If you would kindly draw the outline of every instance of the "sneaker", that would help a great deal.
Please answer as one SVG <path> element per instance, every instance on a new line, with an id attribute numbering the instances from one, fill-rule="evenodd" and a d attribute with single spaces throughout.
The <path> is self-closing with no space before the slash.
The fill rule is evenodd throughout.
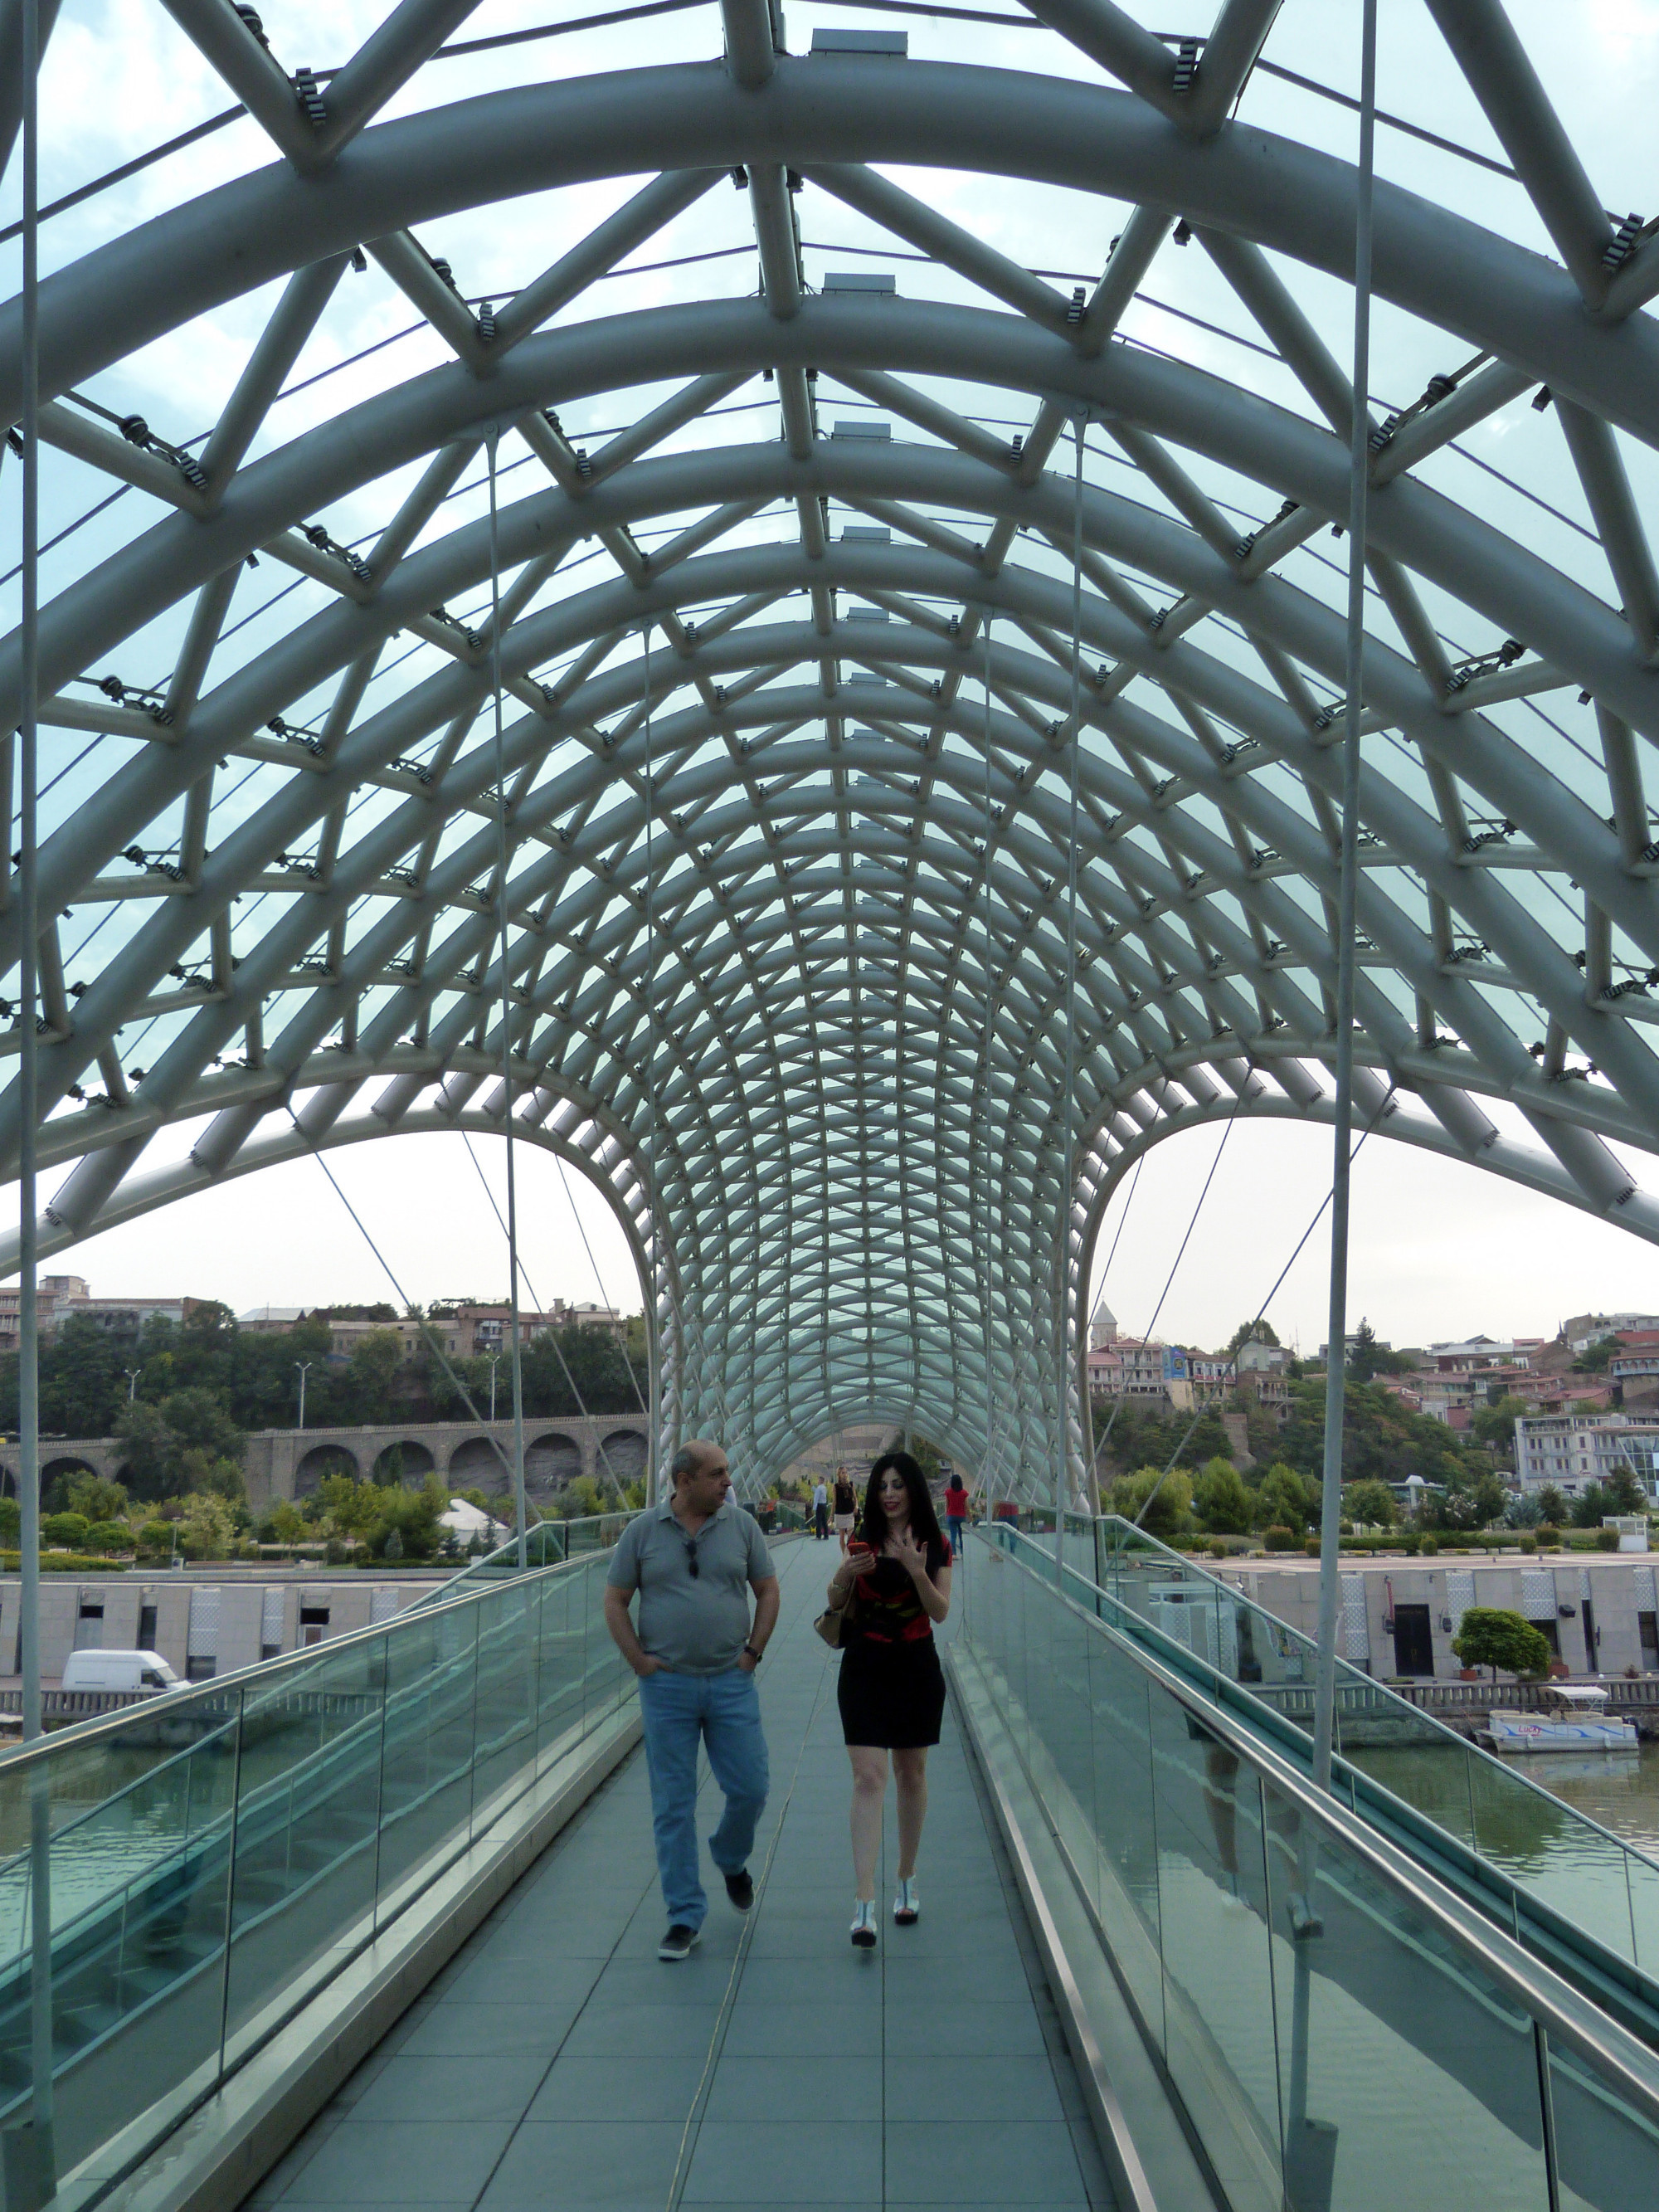
<path id="1" fill-rule="evenodd" d="M 676 1923 L 669 1927 L 658 1948 L 659 1959 L 665 1961 L 678 1961 L 686 1959 L 700 1940 L 700 1929 L 681 1923 Z"/>
<path id="2" fill-rule="evenodd" d="M 725 1885 L 728 1899 L 738 1911 L 747 1913 L 752 1906 L 754 1899 L 754 1888 L 751 1877 L 746 1869 L 724 1875 Z"/>
<path id="3" fill-rule="evenodd" d="M 914 1924 L 919 1919 L 920 1907 L 916 1881 L 913 1877 L 899 1881 L 893 1906 L 893 1916 L 896 1925 L 906 1926 Z"/>
<path id="4" fill-rule="evenodd" d="M 855 1900 L 854 1913 L 850 1933 L 852 1944 L 861 1948 L 874 1948 L 878 1940 L 875 1905 L 873 1902 Z"/>

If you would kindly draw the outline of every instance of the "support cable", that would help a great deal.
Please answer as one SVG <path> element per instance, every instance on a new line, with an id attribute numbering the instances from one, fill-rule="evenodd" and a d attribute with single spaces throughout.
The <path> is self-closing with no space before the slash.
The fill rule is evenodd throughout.
<path id="1" fill-rule="evenodd" d="M 38 1330 L 39 1224 L 37 1164 L 39 962 L 38 817 L 40 477 L 39 305 L 39 0 L 21 0 L 22 257 L 21 682 L 23 696 L 19 752 L 21 817 L 18 892 L 20 913 L 20 1122 L 19 1468 L 22 1735 L 27 1743 L 44 1736 L 40 1636 L 40 1468 Z M 55 2196 L 52 1966 L 50 1875 L 50 1767 L 43 1757 L 30 1770 L 30 2100 L 21 2173 L 9 2157 L 5 2194 L 29 2212 Z"/>
<path id="2" fill-rule="evenodd" d="M 1151 1339 L 1237 1119 L 1230 1116 L 1185 1231 L 1142 1341 L 1143 1345 Z M 1127 1396 L 1127 1383 L 1120 1391 L 1101 1441 L 1102 1448 L 1109 1440 L 1115 1423 Z"/>
<path id="3" fill-rule="evenodd" d="M 460 1133 L 464 1146 L 504 1237 L 507 1237 L 507 1224 L 465 1129 Z M 580 1417 L 586 1420 L 597 1418 L 589 1413 L 579 1388 L 565 1358 L 556 1332 L 548 1331 L 548 1337 L 565 1381 L 574 1398 Z M 623 1487 L 602 1441 L 596 1439 L 596 1446 L 609 1479 L 617 1485 L 620 1498 Z M 526 1269 L 522 1270 L 526 1285 L 538 1313 L 544 1316 L 547 1310 L 536 1291 Z"/>
<path id="4" fill-rule="evenodd" d="M 508 1252 L 510 1352 L 514 1437 L 513 1476 L 519 1569 L 527 1566 L 527 1540 L 522 1364 L 520 1316 L 516 1180 L 513 1109 L 513 1012 L 509 934 L 507 802 L 502 707 L 497 466 L 500 425 L 494 423 L 484 438 L 488 459 L 491 632 L 490 666 L 493 702 L 495 769 L 497 786 L 498 890 L 502 1032 L 503 1129 L 506 1155 L 507 1237 Z"/>
<path id="5" fill-rule="evenodd" d="M 1361 717 L 1364 684 L 1365 560 L 1370 461 L 1366 406 L 1370 349 L 1376 30 L 1376 0 L 1363 0 L 1360 126 L 1356 191 L 1353 357 L 1350 492 L 1346 735 L 1344 739 L 1334 1054 L 1335 1094 L 1327 1377 L 1312 1779 L 1318 1789 L 1329 1790 L 1333 1754 L 1339 1576 L 1339 1528 L 1343 1456 L 1348 1261 Z"/>
<path id="6" fill-rule="evenodd" d="M 441 1345 L 416 1304 L 410 1300 L 385 1255 L 329 1166 L 320 1149 L 305 1130 L 290 1102 L 283 1102 L 298 1137 L 324 1175 L 368 1247 L 405 1311 L 416 1322 L 428 1348 L 473 1420 L 484 1433 L 510 1480 L 513 1471 L 508 1456 L 493 1433 L 493 1425 L 479 1410 L 467 1386 L 445 1354 Z"/>
<path id="7" fill-rule="evenodd" d="M 1238 1357 L 1244 1345 L 1253 1340 L 1255 1332 L 1332 1201 L 1334 1186 L 1323 1195 L 1317 1208 L 1246 1328 L 1230 1363 L 1231 1379 L 1237 1381 Z M 1180 1461 L 1206 1407 L 1197 1407 L 1184 1434 L 1160 1474 L 1158 1481 L 1133 1519 L 1136 1528 L 1143 1525 L 1146 1514 L 1165 1480 Z M 1370 1120 L 1353 1146 L 1350 1158 L 1355 1158 L 1387 1111 L 1396 1089 L 1391 1083 Z"/>
<path id="8" fill-rule="evenodd" d="M 621 1310 L 613 1304 L 600 1271 L 568 1182 L 562 1159 L 555 1154 L 554 1158 L 578 1233 L 592 1272 L 602 1304 L 608 1311 L 620 1313 Z M 627 1362 L 631 1384 L 641 1412 L 649 1419 L 649 1407 L 639 1387 L 638 1380 L 631 1359 Z M 647 1342 L 647 1363 L 651 1357 Z"/>

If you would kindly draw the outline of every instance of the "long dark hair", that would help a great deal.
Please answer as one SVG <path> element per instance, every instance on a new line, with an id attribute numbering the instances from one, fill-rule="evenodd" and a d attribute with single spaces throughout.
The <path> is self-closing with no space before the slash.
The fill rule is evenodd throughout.
<path id="1" fill-rule="evenodd" d="M 888 1536 L 887 1516 L 879 1498 L 882 1477 L 890 1468 L 897 1471 L 904 1482 L 909 1502 L 909 1526 L 912 1537 L 933 1557 L 946 1548 L 927 1483 L 916 1459 L 903 1450 L 892 1450 L 879 1455 L 872 1468 L 858 1533 L 878 1553 Z"/>

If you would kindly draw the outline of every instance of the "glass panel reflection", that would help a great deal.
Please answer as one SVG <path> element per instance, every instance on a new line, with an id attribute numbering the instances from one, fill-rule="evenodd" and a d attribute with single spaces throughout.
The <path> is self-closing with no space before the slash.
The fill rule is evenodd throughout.
<path id="1" fill-rule="evenodd" d="M 1532 2023 L 1466 1951 L 1340 1843 L 1306 1826 L 1297 1805 L 1268 1782 L 1264 1787 L 1273 2002 L 1279 2026 L 1286 2202 L 1297 2212 L 1395 2212 L 1401 2199 L 1451 2209 L 1477 2199 L 1522 2212 L 1548 2212 L 1542 2121 Z"/>

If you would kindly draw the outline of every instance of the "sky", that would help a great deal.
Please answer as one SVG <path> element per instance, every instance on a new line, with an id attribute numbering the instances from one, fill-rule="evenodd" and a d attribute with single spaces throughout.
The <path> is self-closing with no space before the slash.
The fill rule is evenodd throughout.
<path id="1" fill-rule="evenodd" d="M 1659 1265 L 1651 1249 L 1616 1228 L 1378 1137 L 1356 1164 L 1351 1310 L 1398 1344 L 1468 1334 L 1547 1334 L 1564 1314 L 1596 1306 L 1659 1305 Z M 1329 1139 L 1317 1128 L 1239 1126 L 1173 1283 L 1163 1289 L 1218 1139 L 1211 1131 L 1155 1148 L 1138 1183 L 1103 1293 L 1124 1328 L 1171 1336 L 1212 1345 L 1257 1308 L 1329 1185 Z M 397 1297 L 367 1240 L 313 1162 L 238 1181 L 87 1242 L 50 1263 L 85 1274 L 99 1292 L 185 1291 L 248 1306 Z M 155 0 L 66 0 L 46 63 L 43 197 L 48 200 L 228 105 L 223 88 Z M 1659 207 L 1659 11 L 1653 0 L 1518 0 L 1510 11 L 1610 209 Z M 506 1276 L 501 1235 L 473 1161 L 454 1138 L 419 1136 L 337 1152 L 330 1164 L 409 1298 L 499 1291 Z M 1600 552 L 1571 526 L 1586 514 L 1554 421 L 1521 400 L 1463 441 L 1559 508 L 1559 521 L 1457 457 L 1440 456 L 1425 476 L 1607 593 Z M 716 11 L 700 9 L 429 67 L 392 104 L 388 115 L 531 79 L 708 57 L 717 46 Z M 143 410 L 162 434 L 180 440 L 211 422 L 274 298 L 274 289 L 162 338 L 87 388 L 107 405 Z M 902 173 L 902 182 L 1019 261 L 1095 269 L 1124 210 L 1079 195 L 945 172 Z M 640 1302 L 631 1256 L 605 1198 L 573 1173 L 569 1182 L 599 1268 L 596 1279 L 555 1164 L 527 1144 L 520 1150 L 525 1263 L 540 1295 Z M 469 292 L 511 291 L 629 194 L 633 179 L 550 194 L 422 227 L 423 243 L 453 260 Z M 244 120 L 46 226 L 47 270 L 267 158 L 255 127 Z M 1380 104 L 1479 151 L 1498 150 L 1419 0 L 1382 0 Z M 1526 243 L 1542 244 L 1535 217 L 1513 185 L 1384 129 L 1378 136 L 1378 171 Z M 1095 81 L 1100 73 L 1052 35 L 900 17 L 914 56 L 1059 70 Z M 416 335 L 280 403 L 255 454 L 440 358 L 435 339 Z M 297 385 L 408 325 L 408 305 L 374 269 L 349 278 L 294 373 Z M 1267 54 L 1343 90 L 1354 83 L 1358 7 L 1345 0 L 1286 0 Z M 380 0 L 264 0 L 265 27 L 289 64 L 342 62 L 386 12 Z M 627 277 L 576 305 L 570 317 L 750 289 L 752 255 Z M 1126 326 L 1135 338 L 1283 396 L 1275 374 L 1229 341 L 1142 301 Z M 1446 349 L 1383 302 L 1377 309 L 1374 390 L 1397 404 L 1414 396 Z M 1240 332 L 1246 327 L 1212 265 L 1198 249 L 1164 252 L 1146 289 L 1158 300 Z M 1258 76 L 1248 98 L 1252 119 L 1347 154 L 1352 118 L 1285 84 Z M 157 510 L 132 493 L 46 557 L 45 589 L 59 589 L 154 520 Z M 1282 1337 L 1315 1346 L 1325 1336 L 1325 1238 L 1322 1225 L 1268 1310 Z M 744 196 L 717 190 L 634 258 L 654 260 L 750 238 Z M 44 829 L 68 820 L 106 769 L 65 731 L 43 736 Z M 824 194 L 802 200 L 809 276 L 882 234 Z M 1517 708 L 1506 725 L 1564 774 L 1594 734 L 1569 693 L 1542 719 Z M 77 463 L 48 454 L 43 527 L 50 537 L 108 486 Z M 163 618 L 122 651 L 127 681 L 155 680 L 176 651 L 182 615 Z M 457 36 L 479 37 L 549 21 L 553 0 L 484 0 Z M 404 484 L 398 479 L 344 500 L 325 520 L 342 540 L 375 528 Z M 270 568 L 243 585 L 250 624 L 235 652 L 263 650 L 315 587 L 307 586 L 268 621 L 256 615 Z M 1297 271 L 1297 295 L 1344 351 L 1346 288 Z M 816 24 L 884 19 L 804 0 L 789 9 L 790 45 L 804 49 Z M 16 471 L 0 467 L 0 566 L 15 559 Z M 905 268 L 902 289 L 950 300 L 969 295 L 948 271 Z M 1623 441 L 1639 504 L 1659 514 L 1659 466 Z M 106 915 L 87 973 L 143 918 L 131 902 Z M 746 413 L 702 427 L 698 438 L 764 434 L 768 415 Z M 610 399 L 568 412 L 575 436 L 623 419 Z M 197 1130 L 159 1137 L 152 1158 L 181 1158 Z M 500 1188 L 500 1146 L 475 1139 L 485 1174 Z M 16 214 L 16 164 L 0 188 L 0 223 Z M 0 289 L 15 285 L 17 247 L 0 246 Z M 476 490 L 451 504 L 444 528 L 479 510 Z M 1339 570 L 1316 541 L 1297 580 L 1323 560 L 1334 591 Z M 1248 514 L 1259 488 L 1215 486 Z M 1124 1210 L 1121 1191 L 1099 1240 L 1104 1255 Z M 15 584 L 0 591 L 0 628 L 15 619 Z M 1433 608 L 1455 629 L 1464 611 Z"/>

